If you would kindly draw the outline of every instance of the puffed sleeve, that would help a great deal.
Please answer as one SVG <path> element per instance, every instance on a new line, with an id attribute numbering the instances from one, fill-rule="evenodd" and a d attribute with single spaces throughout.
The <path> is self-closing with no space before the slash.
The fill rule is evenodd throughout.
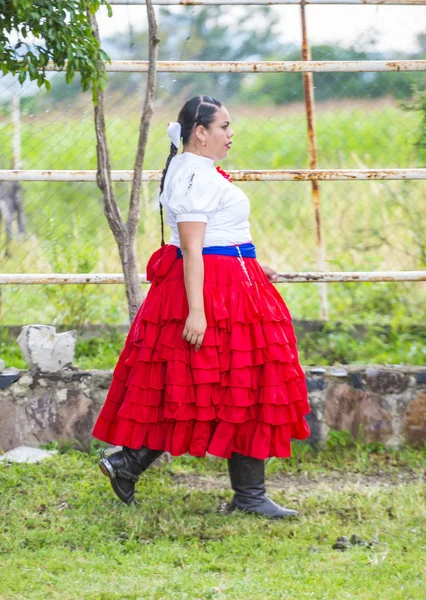
<path id="1" fill-rule="evenodd" d="M 176 222 L 194 221 L 207 223 L 210 217 L 215 213 L 219 206 L 222 194 L 220 187 L 215 180 L 215 176 L 216 172 L 211 173 L 211 170 L 190 167 L 183 172 L 174 185 L 168 204 L 171 211 L 175 214 Z"/>

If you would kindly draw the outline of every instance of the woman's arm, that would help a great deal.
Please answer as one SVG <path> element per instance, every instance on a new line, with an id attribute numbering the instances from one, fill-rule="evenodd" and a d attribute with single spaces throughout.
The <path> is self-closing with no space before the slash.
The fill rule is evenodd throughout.
<path id="1" fill-rule="evenodd" d="M 204 280 L 204 265 L 202 251 L 205 235 L 206 223 L 202 222 L 179 222 L 178 227 L 180 242 L 180 246 L 183 257 L 184 277 L 189 309 L 189 314 L 184 327 L 182 337 L 191 343 L 196 345 L 194 350 L 198 351 L 202 343 L 207 324 L 205 315 L 203 290 Z"/>

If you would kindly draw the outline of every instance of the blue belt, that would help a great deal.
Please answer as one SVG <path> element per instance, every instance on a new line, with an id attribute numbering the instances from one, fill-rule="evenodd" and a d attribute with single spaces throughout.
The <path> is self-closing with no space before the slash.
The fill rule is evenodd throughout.
<path id="1" fill-rule="evenodd" d="M 234 256 L 240 256 L 248 258 L 256 258 L 256 249 L 255 244 L 249 243 L 238 244 L 239 252 L 238 251 L 237 246 L 232 245 L 228 246 L 208 246 L 203 248 L 202 254 L 212 255 L 213 254 L 219 255 Z M 183 258 L 183 255 L 180 249 L 181 248 L 177 248 L 177 258 Z"/>

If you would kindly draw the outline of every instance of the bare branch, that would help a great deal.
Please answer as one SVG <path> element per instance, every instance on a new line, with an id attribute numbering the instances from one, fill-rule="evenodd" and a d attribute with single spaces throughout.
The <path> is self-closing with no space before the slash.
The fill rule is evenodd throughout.
<path id="1" fill-rule="evenodd" d="M 140 283 L 136 260 L 136 248 L 135 237 L 139 214 L 139 197 L 134 202 L 136 209 L 128 209 L 133 216 L 132 236 L 123 221 L 116 201 L 112 184 L 111 170 L 104 115 L 104 90 L 100 87 L 94 108 L 97 143 L 97 158 L 98 162 L 97 177 L 97 183 L 103 194 L 104 204 L 104 211 L 117 243 L 125 281 L 125 288 L 130 320 L 133 320 L 143 300 L 143 295 Z M 94 37 L 99 41 L 99 31 L 95 17 L 88 8 L 87 13 Z"/>
<path id="2" fill-rule="evenodd" d="M 152 0 L 147 0 L 146 2 L 149 32 L 149 61 L 146 92 L 144 104 L 140 124 L 138 145 L 135 160 L 128 218 L 127 224 L 127 228 L 131 241 L 135 237 L 140 216 L 140 195 L 142 171 L 149 131 L 152 115 L 154 110 L 153 106 L 154 102 L 156 78 L 156 67 L 158 51 L 158 45 L 160 41 L 158 34 L 158 28 L 155 16 L 155 12 L 152 4 Z"/>

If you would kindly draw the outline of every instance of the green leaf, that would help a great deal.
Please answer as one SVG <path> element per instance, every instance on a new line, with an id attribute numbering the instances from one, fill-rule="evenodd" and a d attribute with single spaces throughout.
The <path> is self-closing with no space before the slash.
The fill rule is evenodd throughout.
<path id="1" fill-rule="evenodd" d="M 72 65 L 68 64 L 68 67 L 66 73 L 66 83 L 69 84 L 72 82 L 75 72 L 74 68 Z"/>
<path id="2" fill-rule="evenodd" d="M 110 60 L 107 54 L 102 50 L 99 41 L 95 38 L 89 22 L 87 11 L 88 9 L 94 16 L 101 6 L 106 6 L 110 17 L 112 14 L 111 7 L 106 0 L 60 0 L 53 2 L 46 0 L 0 0 L 0 54 L 1 74 L 16 74 L 21 85 L 25 82 L 28 72 L 29 80 L 36 81 L 39 87 L 44 85 L 49 88 L 44 69 L 51 60 L 60 70 L 66 66 L 66 83 L 71 83 L 78 72 L 81 76 L 81 86 L 83 91 L 92 90 L 100 89 L 105 85 L 106 77 L 104 73 L 105 68 L 103 62 Z M 28 49 L 23 40 L 30 35 L 36 40 Z M 9 39 L 8 34 L 12 34 L 13 43 Z"/>
<path id="3" fill-rule="evenodd" d="M 29 72 L 31 80 L 33 80 L 37 78 L 38 77 L 38 73 L 37 68 L 33 65 L 35 64 L 30 63 L 29 66 Z"/>

